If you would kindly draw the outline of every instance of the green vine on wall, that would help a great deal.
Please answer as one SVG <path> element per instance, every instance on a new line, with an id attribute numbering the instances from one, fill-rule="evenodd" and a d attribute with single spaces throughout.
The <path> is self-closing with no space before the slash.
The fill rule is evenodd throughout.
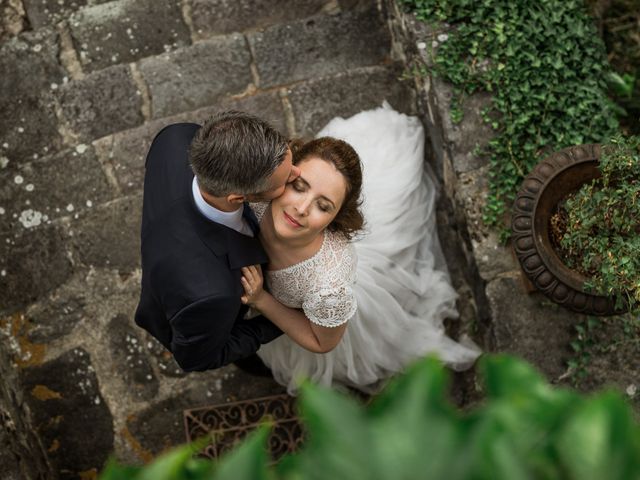
<path id="1" fill-rule="evenodd" d="M 493 99 L 491 108 L 481 114 L 495 131 L 495 135 L 481 154 L 486 155 L 490 163 L 489 193 L 484 218 L 485 224 L 504 227 L 505 213 L 510 207 L 522 179 L 546 153 L 572 145 L 604 141 L 619 128 L 614 108 L 606 94 L 609 69 L 603 44 L 581 0 L 541 0 L 533 2 L 508 0 L 398 0 L 415 11 L 419 19 L 432 23 L 445 23 L 451 26 L 447 39 L 438 46 L 435 61 L 435 72 L 454 85 L 455 91 L 452 107 L 452 120 L 461 120 L 459 105 L 464 97 L 481 89 L 491 92 Z"/>

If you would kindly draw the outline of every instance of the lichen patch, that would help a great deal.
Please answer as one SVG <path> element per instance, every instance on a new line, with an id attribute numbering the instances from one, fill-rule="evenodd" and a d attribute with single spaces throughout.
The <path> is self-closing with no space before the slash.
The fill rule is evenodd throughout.
<path id="1" fill-rule="evenodd" d="M 61 399 L 62 395 L 58 392 L 51 390 L 47 386 L 43 385 L 37 385 L 31 390 L 31 395 L 37 399 L 43 401 L 54 399 Z"/>

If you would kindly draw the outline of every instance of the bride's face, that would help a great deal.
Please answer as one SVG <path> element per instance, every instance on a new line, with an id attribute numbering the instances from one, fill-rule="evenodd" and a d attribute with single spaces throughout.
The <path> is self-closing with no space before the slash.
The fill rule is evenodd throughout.
<path id="1" fill-rule="evenodd" d="M 310 242 L 331 223 L 339 211 L 345 197 L 347 185 L 344 176 L 337 170 L 333 164 L 316 157 L 311 157 L 299 162 L 300 176 L 287 185 L 284 194 L 273 200 L 271 206 L 271 212 L 276 233 L 283 238 L 299 239 L 308 238 Z"/>

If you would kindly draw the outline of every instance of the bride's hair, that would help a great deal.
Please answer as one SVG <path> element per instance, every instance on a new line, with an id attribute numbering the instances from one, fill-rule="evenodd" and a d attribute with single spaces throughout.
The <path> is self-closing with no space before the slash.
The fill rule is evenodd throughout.
<path id="1" fill-rule="evenodd" d="M 290 140 L 289 145 L 293 155 L 293 163 L 298 164 L 308 158 L 313 157 L 319 158 L 334 165 L 337 170 L 342 174 L 346 181 L 347 187 L 345 198 L 339 211 L 334 219 L 327 227 L 330 231 L 341 233 L 350 239 L 364 227 L 364 218 L 360 208 L 362 202 L 361 198 L 362 178 L 362 168 L 360 158 L 351 145 L 344 141 L 331 137 L 322 137 L 306 142 L 301 139 Z"/>

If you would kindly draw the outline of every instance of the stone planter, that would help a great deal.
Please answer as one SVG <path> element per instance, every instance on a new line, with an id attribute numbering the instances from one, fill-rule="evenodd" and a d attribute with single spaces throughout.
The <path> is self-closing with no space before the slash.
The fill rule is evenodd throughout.
<path id="1" fill-rule="evenodd" d="M 512 219 L 512 244 L 523 272 L 536 288 L 556 303 L 577 312 L 595 315 L 611 315 L 622 312 L 615 309 L 615 299 L 589 293 L 584 288 L 586 277 L 566 266 L 553 248 L 550 233 L 550 218 L 555 213 L 556 205 L 569 194 L 579 189 L 581 185 L 600 176 L 598 165 L 601 146 L 593 144 L 570 147 L 555 153 L 540 162 L 524 180 L 515 201 Z"/>

